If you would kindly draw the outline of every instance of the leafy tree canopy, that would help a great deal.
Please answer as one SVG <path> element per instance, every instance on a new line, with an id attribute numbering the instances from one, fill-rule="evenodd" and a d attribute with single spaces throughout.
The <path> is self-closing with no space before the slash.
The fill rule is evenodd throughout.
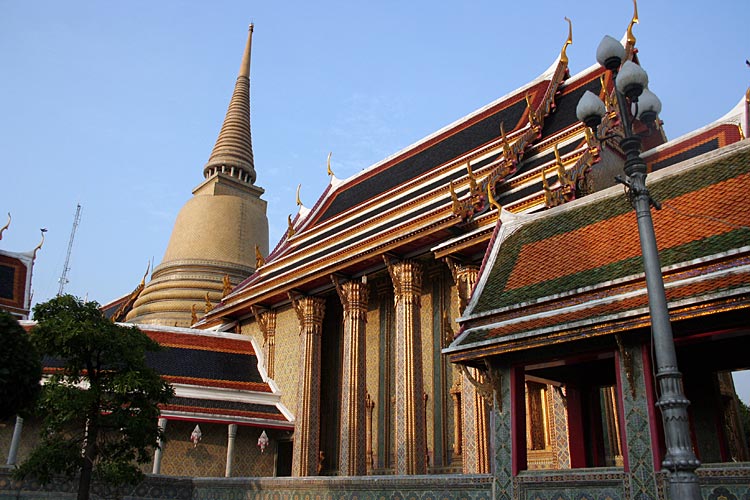
<path id="1" fill-rule="evenodd" d="M 87 499 L 92 476 L 105 483 L 116 485 L 138 482 L 143 476 L 138 465 L 150 462 L 152 450 L 163 435 L 158 426 L 159 404 L 168 402 L 174 393 L 171 386 L 146 364 L 145 353 L 159 349 L 159 345 L 137 328 L 118 325 L 105 318 L 96 302 L 85 302 L 68 294 L 34 306 L 34 317 L 38 323 L 31 331 L 32 340 L 41 353 L 48 357 L 46 363 L 51 375 L 44 385 L 38 406 L 39 415 L 43 418 L 41 441 L 18 471 L 19 476 L 33 475 L 42 481 L 49 481 L 53 474 L 62 473 L 70 477 L 80 472 L 78 500 Z"/>
<path id="2" fill-rule="evenodd" d="M 42 369 L 40 357 L 30 340 L 29 336 L 14 317 L 5 311 L 0 311 L 0 403 L 0 419 L 5 419 L 16 414 L 24 415 L 32 406 L 39 392 Z"/>

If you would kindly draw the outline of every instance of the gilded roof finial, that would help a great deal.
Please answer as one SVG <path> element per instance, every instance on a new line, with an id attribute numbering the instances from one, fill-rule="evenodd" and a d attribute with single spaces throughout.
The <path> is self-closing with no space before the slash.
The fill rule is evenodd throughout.
<path id="1" fill-rule="evenodd" d="M 500 122 L 500 129 L 502 141 L 503 153 L 506 161 L 510 161 L 512 153 L 511 149 L 506 133 L 504 129 L 504 122 Z"/>
<path id="2" fill-rule="evenodd" d="M 222 299 L 228 295 L 231 291 L 232 287 L 229 275 L 225 274 L 222 279 L 222 283 L 223 287 L 222 292 Z"/>
<path id="3" fill-rule="evenodd" d="M 525 96 L 526 101 L 528 110 L 528 121 L 531 128 L 537 129 L 538 125 L 536 113 L 532 106 L 532 100 L 530 94 L 527 93 Z"/>
<path id="4" fill-rule="evenodd" d="M 564 166 L 562 161 L 556 143 L 553 147 L 556 161 L 556 166 L 558 177 L 558 181 L 561 186 L 569 184 L 568 183 Z"/>
<path id="5" fill-rule="evenodd" d="M 10 225 L 11 221 L 11 214 L 12 213 L 8 212 L 8 220 L 5 226 L 0 229 L 0 240 L 2 240 L 2 235 L 5 230 L 7 230 Z"/>
<path id="6" fill-rule="evenodd" d="M 298 184 L 298 186 L 296 192 L 296 205 L 298 206 L 302 206 L 302 203 L 300 197 L 301 184 Z"/>
<path id="7" fill-rule="evenodd" d="M 502 209 L 501 205 L 498 203 L 494 197 L 493 193 L 492 182 L 488 182 L 487 187 L 488 199 L 491 205 L 498 210 L 498 212 Z"/>
<path id="8" fill-rule="evenodd" d="M 633 16 L 629 24 L 627 31 L 627 43 L 632 46 L 634 46 L 636 42 L 636 39 L 634 35 L 632 30 L 634 25 L 635 24 L 639 23 L 637 8 L 637 1 L 633 0 L 634 7 L 634 11 Z"/>
<path id="9" fill-rule="evenodd" d="M 265 260 L 262 254 L 258 245 L 256 243 L 255 248 L 256 266 L 256 270 L 264 265 L 265 265 Z"/>
<path id="10" fill-rule="evenodd" d="M 569 26 L 569 30 L 568 37 L 563 46 L 561 51 L 560 60 L 562 63 L 567 64 L 569 60 L 566 51 L 568 45 L 572 44 L 572 22 L 567 16 L 563 18 L 568 22 Z"/>
<path id="11" fill-rule="evenodd" d="M 454 185 L 452 179 L 449 183 L 450 194 L 451 198 L 452 212 L 453 210 L 454 215 L 460 215 L 462 211 L 462 208 L 455 191 Z"/>
<path id="12" fill-rule="evenodd" d="M 41 235 L 41 241 L 33 251 L 32 261 L 35 260 L 37 253 L 42 247 L 45 240 L 45 234 L 48 230 L 46 228 L 42 228 L 40 229 Z"/>
<path id="13" fill-rule="evenodd" d="M 287 238 L 288 238 L 292 237 L 295 233 L 291 217 L 291 215 L 288 215 L 288 221 Z"/>
<path id="14" fill-rule="evenodd" d="M 476 179 L 473 173 L 470 162 L 467 162 L 467 174 L 469 181 L 470 188 L 470 192 L 471 192 L 473 196 L 477 191 L 477 188 Z"/>
<path id="15" fill-rule="evenodd" d="M 191 324 L 193 324 L 197 323 L 198 319 L 196 310 L 196 306 L 197 305 L 193 304 L 191 306 Z"/>
<path id="16" fill-rule="evenodd" d="M 748 88 L 745 95 L 745 99 L 746 103 L 750 104 L 750 87 L 748 87 Z M 9 216 L 11 215 L 9 214 L 8 214 Z M 10 220 L 9 221 L 10 223 Z"/>
<path id="17" fill-rule="evenodd" d="M 140 283 L 140 286 L 145 286 L 145 280 L 148 275 L 149 272 L 151 267 L 151 261 L 150 258 L 147 264 L 147 268 L 144 274 Z"/>
<path id="18" fill-rule="evenodd" d="M 204 310 L 206 314 L 210 312 L 213 308 L 213 306 L 209 298 L 209 292 L 206 292 L 205 297 L 205 305 Z"/>
<path id="19" fill-rule="evenodd" d="M 331 168 L 331 160 L 332 152 L 329 152 L 327 159 L 327 174 L 329 177 L 334 175 L 334 174 Z"/>
<path id="20" fill-rule="evenodd" d="M 550 209 L 554 204 L 552 193 L 548 182 L 546 176 L 546 170 L 542 168 L 541 176 L 542 174 L 542 182 L 545 198 L 545 206 Z"/>

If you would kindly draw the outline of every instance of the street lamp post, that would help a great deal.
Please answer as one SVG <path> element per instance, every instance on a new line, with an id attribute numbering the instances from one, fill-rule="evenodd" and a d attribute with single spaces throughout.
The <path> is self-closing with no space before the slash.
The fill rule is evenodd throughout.
<path id="1" fill-rule="evenodd" d="M 693 450 L 687 410 L 689 403 L 683 392 L 682 376 L 677 367 L 677 361 L 651 212 L 651 206 L 660 207 L 650 196 L 645 184 L 647 168 L 641 156 L 641 138 L 633 132 L 633 119 L 637 118 L 648 125 L 650 131 L 662 106 L 657 97 L 647 89 L 648 78 L 644 70 L 630 60 L 621 65 L 626 53 L 620 42 L 606 35 L 597 49 L 597 59 L 612 75 L 615 81 L 615 90 L 623 132 L 619 144 L 625 156 L 624 170 L 626 178 L 618 177 L 618 181 L 626 186 L 629 199 L 636 212 L 641 249 L 643 258 L 657 370 L 656 376 L 660 394 L 657 404 L 661 412 L 667 451 L 661 466 L 669 471 L 669 490 L 671 500 L 701 500 L 700 486 L 695 470 L 701 465 Z M 600 98 L 588 90 L 581 99 L 576 110 L 578 118 L 595 131 L 607 110 Z"/>

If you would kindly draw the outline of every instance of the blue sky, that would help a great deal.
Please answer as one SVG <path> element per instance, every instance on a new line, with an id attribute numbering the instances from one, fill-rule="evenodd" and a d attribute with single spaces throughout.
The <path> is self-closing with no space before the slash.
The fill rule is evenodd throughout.
<path id="1" fill-rule="evenodd" d="M 359 2 L 141 1 L 0 1 L 0 166 L 3 175 L 0 215 L 12 211 L 13 223 L 1 242 L 5 250 L 26 251 L 37 245 L 41 226 L 50 230 L 34 270 L 34 301 L 43 301 L 56 294 L 77 202 L 83 206 L 65 291 L 103 303 L 129 292 L 138 283 L 150 258 L 161 261 L 176 215 L 198 183 L 224 117 L 242 55 L 249 22 L 255 22 L 252 59 L 251 112 L 257 183 L 266 190 L 272 247 L 285 229 L 287 215 L 296 211 L 295 192 L 299 182 L 303 204 L 311 206 L 327 184 L 326 155 L 332 150 L 335 176 L 345 178 L 530 81 L 552 64 L 568 34 L 564 16 L 573 20 L 573 44 L 568 50 L 572 74 L 594 64 L 595 49 L 604 33 L 621 39 L 634 9 L 629 0 L 507 2 L 471 0 L 462 2 L 408 1 Z M 746 31 L 750 2 L 736 0 L 714 8 L 705 2 L 641 2 L 636 33 L 642 66 L 649 72 L 651 89 L 661 97 L 666 133 L 672 139 L 721 117 L 739 102 L 750 82 L 750 51 Z"/>

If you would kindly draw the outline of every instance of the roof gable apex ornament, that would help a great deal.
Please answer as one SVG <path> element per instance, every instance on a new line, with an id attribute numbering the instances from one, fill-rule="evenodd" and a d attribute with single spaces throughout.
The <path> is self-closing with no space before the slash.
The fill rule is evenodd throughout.
<path id="1" fill-rule="evenodd" d="M 327 159 L 327 175 L 330 177 L 335 177 L 335 176 L 331 168 L 331 160 L 332 152 L 329 152 Z"/>
<path id="2" fill-rule="evenodd" d="M 562 47 L 560 57 L 560 62 L 567 65 L 569 61 L 566 51 L 568 46 L 572 44 L 572 22 L 567 16 L 563 18 L 568 22 L 569 28 L 568 37 Z"/>
<path id="3" fill-rule="evenodd" d="M 287 239 L 292 237 L 295 233 L 295 231 L 291 217 L 291 213 L 289 216 L 288 214 L 288 226 L 286 234 Z"/>
<path id="4" fill-rule="evenodd" d="M 8 212 L 8 220 L 6 224 L 6 225 L 1 228 L 0 229 L 0 240 L 2 240 L 2 236 L 4 231 L 8 229 L 11 223 L 11 214 L 12 213 Z"/>
<path id="5" fill-rule="evenodd" d="M 44 243 L 45 239 L 45 234 L 48 230 L 46 228 L 42 228 L 40 229 L 41 235 L 41 240 L 38 245 L 34 248 L 32 256 L 32 261 L 35 261 L 37 253 L 42 247 Z"/>
<path id="6" fill-rule="evenodd" d="M 264 265 L 265 265 L 265 259 L 262 254 L 258 245 L 256 243 L 255 248 L 256 266 L 256 270 Z"/>
<path id="7" fill-rule="evenodd" d="M 636 39 L 633 33 L 633 28 L 635 24 L 639 24 L 639 21 L 637 7 L 637 0 L 633 0 L 634 12 L 631 20 L 627 29 L 626 35 L 626 39 L 628 46 L 635 47 Z"/>

